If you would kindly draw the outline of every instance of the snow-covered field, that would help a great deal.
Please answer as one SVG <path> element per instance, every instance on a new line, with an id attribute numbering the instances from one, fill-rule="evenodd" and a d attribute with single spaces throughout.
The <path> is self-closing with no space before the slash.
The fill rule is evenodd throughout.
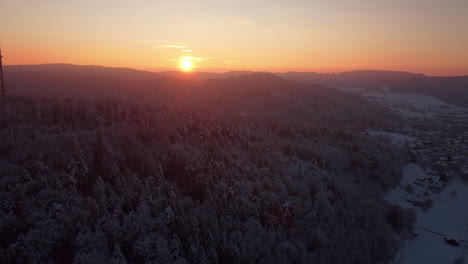
<path id="1" fill-rule="evenodd" d="M 452 180 L 441 193 L 430 193 L 429 196 L 434 202 L 432 208 L 426 211 L 416 207 L 418 217 L 415 230 L 419 235 L 413 239 L 410 239 L 405 241 L 393 263 L 400 263 L 411 264 L 415 263 L 434 264 L 444 264 L 463 263 L 464 256 L 468 253 L 468 244 L 462 241 L 459 248 L 445 243 L 444 238 L 446 236 L 452 237 L 462 240 L 468 240 L 468 185 L 458 180 Z M 385 199 L 406 208 L 414 207 L 404 199 L 418 199 L 417 194 L 421 189 L 416 188 L 412 194 L 408 194 L 403 187 L 414 182 L 418 178 L 430 178 L 421 167 L 415 164 L 409 164 L 403 167 L 403 178 L 400 186 L 397 187 L 385 195 Z M 443 236 L 427 231 L 430 230 L 443 235 Z M 454 262 L 457 260 L 461 262 Z"/>
<path id="2" fill-rule="evenodd" d="M 410 199 L 421 198 L 417 196 L 417 195 L 424 190 L 418 186 L 414 186 L 415 189 L 412 194 L 406 192 L 405 188 L 408 184 L 412 184 L 419 178 L 427 178 L 431 176 L 427 175 L 423 168 L 416 164 L 411 163 L 403 166 L 403 177 L 401 181 L 400 180 L 400 185 L 391 190 L 385 194 L 384 198 L 391 203 L 399 205 L 404 208 L 414 208 L 412 204 L 406 201 L 405 199 Z M 422 212 L 421 208 L 415 208 L 419 217 Z"/>
<path id="3" fill-rule="evenodd" d="M 363 96 L 374 102 L 387 106 L 405 117 L 430 117 L 442 113 L 454 113 L 467 112 L 468 109 L 449 104 L 439 99 L 427 94 L 421 93 L 399 93 L 388 91 L 382 91 L 375 91 L 364 93 Z"/>

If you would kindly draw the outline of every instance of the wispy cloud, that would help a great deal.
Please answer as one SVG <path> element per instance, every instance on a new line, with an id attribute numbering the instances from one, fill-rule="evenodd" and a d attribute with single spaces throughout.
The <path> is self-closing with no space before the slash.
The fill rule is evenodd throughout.
<path id="1" fill-rule="evenodd" d="M 195 57 L 187 56 L 180 58 L 183 60 L 189 60 L 198 61 L 202 61 L 208 58 Z"/>
<path id="2" fill-rule="evenodd" d="M 112 40 L 121 41 L 140 42 L 157 44 L 161 44 L 160 47 L 171 48 L 177 48 L 184 49 L 188 48 L 189 43 L 183 42 L 164 39 L 160 40 L 156 39 L 132 38 L 118 37 L 113 36 L 97 35 L 90 35 L 70 34 L 66 34 L 60 33 L 54 35 L 58 36 L 72 38 L 89 39 Z"/>
<path id="3" fill-rule="evenodd" d="M 193 51 L 190 49 L 186 49 L 182 50 L 182 52 L 185 52 L 188 53 Z"/>
<path id="4" fill-rule="evenodd" d="M 189 47 L 185 45 L 169 44 L 163 44 L 165 45 L 160 45 L 157 47 L 162 48 L 168 48 L 181 49 L 185 49 Z"/>

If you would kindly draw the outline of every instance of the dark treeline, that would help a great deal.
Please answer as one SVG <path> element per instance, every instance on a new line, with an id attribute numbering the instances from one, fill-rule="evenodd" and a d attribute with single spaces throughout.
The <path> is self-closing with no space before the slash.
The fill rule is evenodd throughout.
<path id="1" fill-rule="evenodd" d="M 382 198 L 382 192 L 399 182 L 404 155 L 390 144 L 362 133 L 363 129 L 374 127 L 384 128 L 391 115 L 371 105 L 352 98 L 342 106 L 338 102 L 342 95 L 331 93 L 321 98 L 289 91 L 239 90 L 243 97 L 238 97 L 224 89 L 228 97 L 209 96 L 211 87 L 199 92 L 204 96 L 180 96 L 165 103 L 143 103 L 109 99 L 90 100 L 27 97 L 11 97 L 0 108 L 0 262 L 8 263 L 386 263 L 392 258 L 404 233 L 413 221 L 411 214 L 398 207 L 390 207 Z M 245 85 L 248 81 L 229 80 L 237 86 Z M 287 108 L 289 98 L 295 98 L 296 105 Z M 213 87 L 223 83 L 214 82 Z"/>

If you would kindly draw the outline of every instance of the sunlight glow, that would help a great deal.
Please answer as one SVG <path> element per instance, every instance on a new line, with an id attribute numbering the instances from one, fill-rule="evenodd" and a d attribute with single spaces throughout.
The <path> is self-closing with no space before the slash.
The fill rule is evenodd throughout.
<path id="1" fill-rule="evenodd" d="M 186 57 L 182 57 L 180 61 L 180 65 L 179 65 L 181 70 L 186 72 L 191 71 L 194 65 L 191 59 Z"/>

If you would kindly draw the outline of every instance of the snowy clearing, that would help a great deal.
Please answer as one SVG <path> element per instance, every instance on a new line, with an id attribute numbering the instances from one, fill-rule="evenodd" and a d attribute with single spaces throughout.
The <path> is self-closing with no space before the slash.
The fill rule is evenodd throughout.
<path id="1" fill-rule="evenodd" d="M 468 240 L 468 185 L 458 180 L 452 180 L 441 193 L 431 193 L 429 197 L 434 201 L 433 206 L 426 211 L 416 208 L 418 218 L 414 232 L 418 233 L 417 237 L 405 241 L 395 259 L 394 263 L 410 264 L 414 263 L 437 264 L 453 264 L 457 260 L 464 264 L 463 259 L 467 251 L 468 244 L 464 241 Z M 404 175 L 401 184 L 385 195 L 385 199 L 392 203 L 397 204 L 405 208 L 410 208 L 414 206 L 404 199 L 415 199 L 419 190 L 416 188 L 412 194 L 408 194 L 403 187 L 419 178 L 430 178 L 421 167 L 415 164 L 409 164 L 403 167 L 403 171 Z M 454 246 L 447 244 L 444 240 L 445 236 L 457 238 L 461 243 L 459 247 Z"/>

